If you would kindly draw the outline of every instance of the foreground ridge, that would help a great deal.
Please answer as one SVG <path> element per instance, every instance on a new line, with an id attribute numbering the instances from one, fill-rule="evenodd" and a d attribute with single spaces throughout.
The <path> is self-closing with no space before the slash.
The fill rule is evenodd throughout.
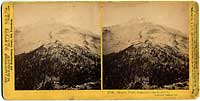
<path id="1" fill-rule="evenodd" d="M 104 55 L 104 87 L 107 89 L 161 89 L 188 89 L 189 68 L 189 63 L 188 54 L 185 54 L 180 52 L 172 47 L 171 47 L 167 45 L 155 45 L 150 41 L 146 40 L 145 42 L 141 42 L 139 43 L 133 44 L 127 48 L 117 53 L 113 53 L 106 55 Z"/>
<path id="2" fill-rule="evenodd" d="M 23 53 L 15 56 L 15 69 L 16 67 L 15 80 L 16 89 L 24 90 L 27 89 L 100 89 L 100 59 L 98 54 L 89 51 L 84 48 L 77 45 L 76 46 L 64 45 L 61 42 L 58 41 L 54 42 L 43 45 L 36 49 L 28 53 Z"/>

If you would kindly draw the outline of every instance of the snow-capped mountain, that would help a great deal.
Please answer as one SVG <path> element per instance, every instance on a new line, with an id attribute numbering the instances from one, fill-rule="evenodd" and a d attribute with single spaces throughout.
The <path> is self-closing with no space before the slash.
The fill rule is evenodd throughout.
<path id="1" fill-rule="evenodd" d="M 57 89 L 100 89 L 100 57 L 99 48 L 100 46 L 99 37 L 88 31 L 81 30 L 75 27 L 58 24 L 44 24 L 42 25 L 27 26 L 22 28 L 16 29 L 15 34 L 15 89 L 18 90 L 44 89 L 52 90 Z"/>
<path id="2" fill-rule="evenodd" d="M 104 52 L 103 61 L 104 88 L 107 89 L 188 89 L 189 68 L 188 41 L 188 37 L 181 32 L 161 25 L 154 24 L 149 22 L 141 21 L 131 21 L 131 22 L 113 26 L 104 27 L 103 34 L 103 54 Z"/>
<path id="3" fill-rule="evenodd" d="M 46 24 L 36 24 L 15 28 L 15 54 L 25 53 L 30 52 L 30 51 L 35 49 L 44 44 L 50 43 L 52 42 L 59 41 L 63 44 L 66 45 L 70 45 L 72 46 L 77 45 L 89 50 L 92 52 L 99 54 L 100 42 L 100 38 L 98 34 L 95 34 L 89 31 L 74 27 L 70 25 L 66 25 L 59 23 L 48 23 Z"/>
<path id="4" fill-rule="evenodd" d="M 147 40 L 148 40 L 155 44 L 164 45 L 168 45 L 177 49 L 181 51 L 181 52 L 188 53 L 188 36 L 183 36 L 184 34 L 180 31 L 164 26 L 156 24 L 150 22 L 142 21 L 144 20 L 134 19 L 136 20 L 132 20 L 126 23 L 120 24 L 122 25 L 117 25 L 106 27 L 103 28 L 103 43 L 104 49 L 103 53 L 106 54 L 112 53 L 114 52 L 118 52 L 121 50 L 122 50 L 135 43 L 144 42 Z"/>

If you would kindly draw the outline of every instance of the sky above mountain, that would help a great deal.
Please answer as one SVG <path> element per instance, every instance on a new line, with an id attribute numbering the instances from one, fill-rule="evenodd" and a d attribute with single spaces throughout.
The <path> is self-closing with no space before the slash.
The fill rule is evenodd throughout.
<path id="1" fill-rule="evenodd" d="M 89 3 L 85 2 L 80 3 L 76 2 L 65 2 L 55 3 L 57 2 L 51 3 L 46 3 L 42 2 L 44 3 L 15 3 L 14 8 L 14 23 L 15 27 L 27 26 L 28 25 L 35 24 L 58 23 L 62 23 L 68 25 L 70 25 L 91 31 L 94 33 L 99 34 L 100 29 L 99 24 L 99 7 L 97 3 Z"/>
<path id="2" fill-rule="evenodd" d="M 127 23 L 133 20 L 134 19 L 142 19 L 148 22 L 152 22 L 156 24 L 163 25 L 169 27 L 174 28 L 183 32 L 183 34 L 188 35 L 189 14 L 189 4 L 186 2 L 119 2 L 111 3 L 113 2 L 107 3 L 107 2 L 103 4 L 103 26 L 110 26 L 125 23 Z"/>

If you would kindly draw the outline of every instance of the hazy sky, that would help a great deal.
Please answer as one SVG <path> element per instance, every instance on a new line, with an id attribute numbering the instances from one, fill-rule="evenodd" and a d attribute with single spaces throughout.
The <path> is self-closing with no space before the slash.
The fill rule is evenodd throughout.
<path id="1" fill-rule="evenodd" d="M 14 6 L 14 23 L 16 27 L 26 26 L 31 24 L 40 23 L 55 23 L 53 22 L 60 23 L 68 24 L 70 25 L 84 29 L 97 33 L 99 33 L 100 28 L 99 25 L 99 7 L 97 3 L 89 3 L 85 2 L 79 3 L 69 3 L 63 2 L 57 3 L 53 2 L 55 3 L 15 3 Z"/>
<path id="2" fill-rule="evenodd" d="M 58 3 L 16 3 L 14 6 L 14 18 L 15 26 L 17 27 L 24 26 L 36 23 L 50 23 L 59 22 L 92 31 L 92 32 L 99 33 L 100 28 L 99 23 L 100 19 L 99 4 L 94 2 L 92 3 L 85 2 L 77 3 L 67 3 L 62 2 Z M 189 8 L 188 3 L 184 2 L 119 2 L 111 3 L 107 2 L 103 4 L 103 16 L 102 20 L 103 26 L 107 26 L 124 23 L 136 18 L 143 18 L 148 21 L 158 24 L 165 25 L 169 27 L 177 29 L 181 31 L 186 34 L 188 33 L 188 23 Z"/>
<path id="3" fill-rule="evenodd" d="M 188 9 L 189 6 L 187 2 L 126 2 L 124 3 L 119 2 L 115 3 L 104 3 L 103 8 L 103 26 L 109 26 L 113 25 L 127 22 L 132 19 L 141 18 L 143 18 L 148 21 L 158 24 L 164 25 L 172 28 L 177 29 L 181 31 L 186 34 L 188 34 L 189 8 Z"/>

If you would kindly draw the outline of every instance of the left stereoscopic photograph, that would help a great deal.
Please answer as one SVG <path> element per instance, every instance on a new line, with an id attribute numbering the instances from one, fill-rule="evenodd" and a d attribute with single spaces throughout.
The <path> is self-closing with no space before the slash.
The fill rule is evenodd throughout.
<path id="1" fill-rule="evenodd" d="M 100 53 L 100 37 L 99 14 L 99 8 L 98 4 L 94 2 L 90 3 L 64 2 L 66 3 L 16 3 L 14 6 L 14 23 L 15 37 L 14 41 L 15 69 L 15 90 L 67 90 L 71 89 L 74 90 L 78 90 L 101 89 L 101 82 L 100 80 L 101 76 Z"/>

